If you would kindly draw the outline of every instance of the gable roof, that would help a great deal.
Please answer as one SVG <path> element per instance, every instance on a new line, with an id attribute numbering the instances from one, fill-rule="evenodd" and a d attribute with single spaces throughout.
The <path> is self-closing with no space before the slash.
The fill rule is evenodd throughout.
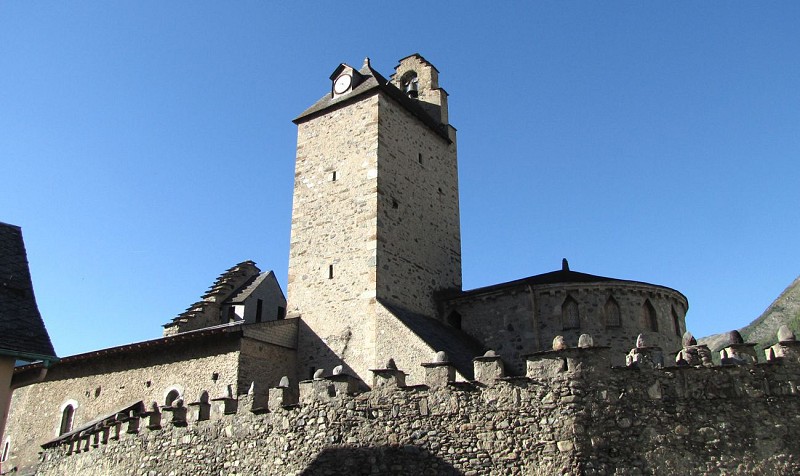
<path id="1" fill-rule="evenodd" d="M 267 279 L 271 277 L 275 280 L 273 271 L 263 272 L 258 275 L 252 277 L 240 287 L 232 297 L 227 300 L 226 303 L 231 304 L 238 304 L 242 303 Z M 278 290 L 282 292 L 279 286 L 277 286 Z"/>
<path id="2" fill-rule="evenodd" d="M 294 119 L 293 123 L 298 124 L 319 116 L 333 109 L 339 108 L 361 99 L 371 94 L 383 93 L 398 103 L 438 135 L 450 143 L 452 142 L 447 131 L 447 126 L 431 116 L 414 100 L 410 99 L 388 80 L 370 66 L 369 58 L 366 58 L 363 66 L 358 72 L 365 77 L 351 92 L 334 98 L 329 92 Z"/>
<path id="3" fill-rule="evenodd" d="M 55 352 L 36 303 L 26 252 L 20 227 L 0 222 L 0 355 L 10 356 L 22 360 L 43 360 L 47 362 L 55 360 Z"/>
<path id="4" fill-rule="evenodd" d="M 203 295 L 200 301 L 195 302 L 184 311 L 161 327 L 170 328 L 194 320 L 206 318 L 217 320 L 219 316 L 206 316 L 208 312 L 214 310 L 218 312 L 219 308 L 211 305 L 212 303 L 228 300 L 259 277 L 260 270 L 252 260 L 246 260 L 231 267 L 221 274 Z"/>

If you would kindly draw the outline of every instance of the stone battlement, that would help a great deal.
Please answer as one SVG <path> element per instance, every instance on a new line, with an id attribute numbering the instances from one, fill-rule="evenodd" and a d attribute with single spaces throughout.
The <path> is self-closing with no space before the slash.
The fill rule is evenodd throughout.
<path id="1" fill-rule="evenodd" d="M 642 344 L 630 352 L 627 367 L 611 367 L 610 348 L 592 346 L 589 336 L 581 339 L 581 347 L 565 347 L 562 340 L 555 350 L 528 355 L 526 377 L 505 377 L 502 357 L 490 352 L 474 359 L 475 381 L 456 383 L 454 370 L 441 351 L 425 368 L 425 385 L 405 385 L 405 374 L 390 361 L 384 369 L 373 369 L 373 390 L 359 393 L 356 379 L 337 370 L 325 378 L 319 370 L 313 379 L 292 387 L 285 378 L 279 387 L 261 390 L 252 386 L 246 395 L 234 396 L 232 391 L 206 402 L 175 402 L 169 407 L 141 402 L 46 444 L 38 474 L 152 474 L 216 474 L 227 467 L 231 474 L 315 474 L 316 469 L 327 474 L 405 473 L 415 471 L 440 474 L 552 474 L 566 471 L 575 474 L 640 474 L 692 472 L 759 473 L 785 474 L 800 471 L 800 463 L 793 458 L 800 449 L 800 360 L 795 341 L 781 341 L 763 363 L 742 359 L 714 366 L 709 360 L 685 360 L 705 351 L 689 342 L 678 355 L 678 365 L 663 367 L 661 350 Z"/>

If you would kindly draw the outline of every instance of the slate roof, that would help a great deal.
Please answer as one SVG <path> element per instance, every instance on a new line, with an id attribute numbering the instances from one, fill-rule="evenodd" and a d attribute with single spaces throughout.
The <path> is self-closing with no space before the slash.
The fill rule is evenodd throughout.
<path id="1" fill-rule="evenodd" d="M 128 354 L 135 354 L 145 352 L 152 352 L 173 345 L 188 343 L 198 345 L 209 339 L 217 340 L 221 337 L 229 337 L 233 338 L 243 335 L 242 322 L 232 322 L 181 333 L 170 336 L 127 344 L 73 355 L 62 358 L 58 361 L 58 365 L 66 364 L 84 360 L 103 359 L 113 355 Z M 17 373 L 41 366 L 40 362 L 14 368 Z"/>
<path id="2" fill-rule="evenodd" d="M 0 355 L 11 356 L 21 360 L 40 360 L 51 361 L 55 360 L 55 352 L 36 304 L 22 233 L 19 227 L 0 222 Z"/>
<path id="3" fill-rule="evenodd" d="M 186 322 L 191 319 L 205 316 L 214 299 L 227 294 L 234 295 L 242 289 L 250 284 L 259 277 L 260 270 L 254 261 L 246 260 L 231 267 L 221 274 L 203 295 L 200 300 L 192 304 L 183 312 L 171 320 L 171 322 L 162 326 L 166 328 L 175 326 L 182 322 Z M 251 274 L 243 284 L 237 284 L 242 277 Z"/>
<path id="4" fill-rule="evenodd" d="M 565 259 L 562 269 L 511 281 L 465 291 L 459 294 L 445 297 L 444 300 L 451 300 L 486 293 L 498 291 L 505 288 L 509 288 L 524 285 L 530 285 L 534 286 L 539 285 L 561 284 L 578 283 L 593 283 L 606 282 L 636 284 L 655 287 L 676 293 L 682 296 L 684 295 L 678 291 L 668 287 L 644 282 L 619 279 L 578 272 L 570 270 Z"/>
<path id="5" fill-rule="evenodd" d="M 435 319 L 400 308 L 386 303 L 381 303 L 407 327 L 436 351 L 443 351 L 447 353 L 449 360 L 464 377 L 471 380 L 474 376 L 473 358 L 483 355 L 486 349 L 477 341 L 465 333 Z"/>
<path id="6" fill-rule="evenodd" d="M 246 260 L 233 266 L 220 275 L 202 297 L 204 299 L 213 297 L 219 294 L 224 294 L 234 290 L 237 279 L 241 276 L 251 273 L 255 276 L 261 271 L 256 265 L 256 263 L 250 260 Z"/>
<path id="7" fill-rule="evenodd" d="M 238 291 L 226 302 L 230 304 L 238 304 L 243 303 L 266 278 L 273 274 L 270 270 L 269 272 L 264 272 L 252 277 L 240 287 Z"/>
<path id="8" fill-rule="evenodd" d="M 363 66 L 358 72 L 366 78 L 350 92 L 334 98 L 329 92 L 292 121 L 297 124 L 318 116 L 326 112 L 330 109 L 338 108 L 351 103 L 367 95 L 382 92 L 405 108 L 409 112 L 418 118 L 428 127 L 448 142 L 452 142 L 447 131 L 447 125 L 429 115 L 416 101 L 409 98 L 389 81 L 371 67 L 367 57 Z"/>

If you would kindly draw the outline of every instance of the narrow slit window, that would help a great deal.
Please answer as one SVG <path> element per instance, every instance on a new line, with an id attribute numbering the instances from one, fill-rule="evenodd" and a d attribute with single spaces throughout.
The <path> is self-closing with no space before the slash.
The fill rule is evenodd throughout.
<path id="1" fill-rule="evenodd" d="M 8 458 L 10 450 L 10 440 L 8 439 L 7 438 L 4 444 L 2 453 L 2 457 L 0 457 L 0 461 L 4 462 L 8 460 Z"/>
<path id="2" fill-rule="evenodd" d="M 418 153 L 418 163 L 421 164 L 423 163 L 423 158 L 421 153 Z"/>
<path id="3" fill-rule="evenodd" d="M 328 274 L 328 279 L 333 279 L 334 275 L 334 267 L 331 263 L 331 265 L 329 265 Z"/>
<path id="4" fill-rule="evenodd" d="M 263 304 L 263 300 L 261 299 L 257 299 L 256 314 L 255 319 L 256 323 L 258 323 L 262 322 Z"/>
<path id="5" fill-rule="evenodd" d="M 331 174 L 331 181 L 336 181 L 337 179 L 337 172 L 335 171 L 334 170 Z"/>

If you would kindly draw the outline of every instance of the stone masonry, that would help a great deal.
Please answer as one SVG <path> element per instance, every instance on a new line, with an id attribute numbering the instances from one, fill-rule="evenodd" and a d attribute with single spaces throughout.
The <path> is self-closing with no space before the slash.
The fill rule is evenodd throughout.
<path id="1" fill-rule="evenodd" d="M 267 410 L 253 403 L 257 394 L 239 397 L 237 414 L 216 413 L 202 421 L 190 413 L 186 425 L 163 424 L 157 429 L 146 429 L 144 417 L 133 415 L 107 423 L 108 436 L 98 426 L 96 439 L 89 431 L 75 442 L 47 448 L 37 475 L 83 474 L 204 475 L 395 474 L 615 474 L 619 475 L 686 474 L 796 474 L 800 469 L 800 402 L 797 385 L 800 374 L 800 356 L 794 343 L 785 344 L 785 356 L 766 363 L 714 367 L 702 364 L 662 368 L 641 363 L 625 367 L 611 367 L 611 351 L 606 347 L 569 348 L 528 355 L 526 377 L 504 377 L 501 359 L 490 354 L 475 359 L 476 382 L 455 383 L 445 361 L 426 363 L 426 385 L 403 386 L 402 372 L 389 366 L 374 371 L 373 389 L 365 393 L 353 392 L 347 376 L 332 376 L 302 383 L 300 402 L 285 387 L 269 389 Z M 638 349 L 639 353 L 658 352 L 651 347 Z"/>
<path id="2" fill-rule="evenodd" d="M 12 443 L 11 457 L 5 466 L 29 467 L 36 463 L 41 444 L 59 436 L 65 407 L 70 404 L 74 410 L 72 429 L 77 429 L 97 418 L 141 400 L 148 407 L 165 405 L 167 394 L 174 389 L 185 402 L 198 402 L 228 395 L 246 394 L 252 382 L 263 388 L 278 384 L 282 375 L 293 375 L 295 364 L 296 322 L 284 320 L 241 326 L 231 326 L 149 341 L 66 358 L 50 370 L 45 381 L 14 391 L 8 427 Z"/>
<path id="3" fill-rule="evenodd" d="M 446 105 L 441 104 L 446 94 L 438 86 L 434 68 L 415 54 L 401 61 L 398 71 L 417 68 L 424 100 L 435 101 L 436 118 L 421 109 L 370 67 L 367 59 L 359 73 L 343 64 L 334 72 L 367 78 L 351 91 L 330 98 L 326 96 L 297 119 L 298 135 L 288 286 L 289 313 L 302 318 L 299 348 L 305 349 L 298 366 L 300 374 L 310 376 L 317 368 L 331 368 L 340 364 L 367 383 L 370 369 L 378 366 L 380 348 L 409 348 L 394 357 L 402 364 L 413 365 L 412 355 L 421 350 L 434 350 L 412 332 L 399 338 L 385 303 L 434 319 L 438 315 L 434 295 L 437 290 L 461 290 L 461 270 L 455 130 L 444 122 Z"/>
<path id="4" fill-rule="evenodd" d="M 555 335 L 561 335 L 574 346 L 580 335 L 586 333 L 593 335 L 596 345 L 610 346 L 615 352 L 614 364 L 622 365 L 627 347 L 640 334 L 645 333 L 653 344 L 671 352 L 677 351 L 681 345 L 681 337 L 685 329 L 685 310 L 688 306 L 686 298 L 679 292 L 665 287 L 630 281 L 599 279 L 591 282 L 574 282 L 570 281 L 540 284 L 533 279 L 470 291 L 446 301 L 444 308 L 446 316 L 455 311 L 459 314 L 461 327 L 467 334 L 480 337 L 485 344 L 504 356 L 508 371 L 523 375 L 525 366 L 524 355 L 548 349 Z M 568 299 L 574 300 L 576 311 L 574 323 L 567 323 L 565 303 Z M 644 320 L 646 301 L 651 304 L 655 313 L 655 330 Z"/>
<path id="5" fill-rule="evenodd" d="M 695 474 L 800 474 L 800 346 L 787 328 L 762 357 L 735 332 L 720 356 L 721 366 L 713 366 L 710 351 L 686 332 L 687 298 L 668 287 L 572 272 L 564 259 L 561 270 L 468 291 L 462 290 L 460 222 L 456 130 L 449 122 L 448 95 L 439 85 L 439 71 L 419 54 L 402 58 L 389 80 L 373 69 L 367 58 L 359 70 L 342 63 L 330 74 L 330 90 L 294 120 L 298 132 L 286 300 L 272 273 L 262 273 L 251 260 L 239 263 L 222 274 L 202 298 L 166 325 L 163 338 L 64 358 L 43 381 L 16 393 L 9 421 L 10 458 L 4 465 L 44 475 L 95 475 L 138 474 L 146 476 L 288 474 L 583 474 L 616 475 Z"/>

